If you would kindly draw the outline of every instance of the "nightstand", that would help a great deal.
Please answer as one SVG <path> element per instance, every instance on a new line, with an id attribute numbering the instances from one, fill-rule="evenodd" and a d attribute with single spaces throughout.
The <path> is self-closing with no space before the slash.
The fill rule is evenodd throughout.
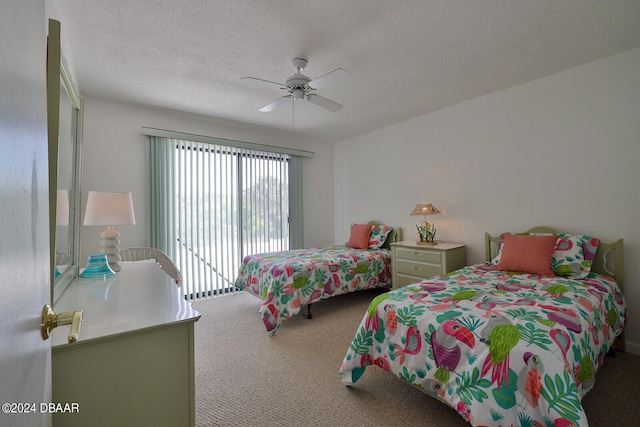
<path id="1" fill-rule="evenodd" d="M 403 241 L 399 242 L 391 243 L 392 259 L 392 288 L 396 289 L 417 282 L 429 277 L 448 273 L 466 266 L 466 250 L 465 245 L 452 243 L 440 243 L 436 245 L 419 245 L 414 241 Z"/>

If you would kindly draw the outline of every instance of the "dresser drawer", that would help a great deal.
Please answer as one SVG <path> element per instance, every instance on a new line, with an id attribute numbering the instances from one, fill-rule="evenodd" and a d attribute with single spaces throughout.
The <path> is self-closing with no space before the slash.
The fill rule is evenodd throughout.
<path id="1" fill-rule="evenodd" d="M 436 250 L 428 250 L 405 248 L 397 248 L 397 255 L 398 259 L 412 260 L 425 262 L 429 262 L 439 264 L 441 261 L 441 252 Z"/>
<path id="2" fill-rule="evenodd" d="M 437 265 L 398 259 L 396 264 L 398 273 L 403 274 L 424 278 L 430 277 L 432 276 L 441 274 L 441 267 L 439 263 Z"/>

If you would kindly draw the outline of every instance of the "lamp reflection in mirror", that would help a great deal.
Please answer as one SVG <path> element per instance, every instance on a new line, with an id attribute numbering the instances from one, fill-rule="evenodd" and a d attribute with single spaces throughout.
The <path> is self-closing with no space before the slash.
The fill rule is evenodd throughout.
<path id="1" fill-rule="evenodd" d="M 420 240 L 416 244 L 425 245 L 436 245 L 437 243 L 434 239 L 436 232 L 434 224 L 427 221 L 427 215 L 439 214 L 441 212 L 431 204 L 433 203 L 419 203 L 409 215 L 424 215 L 424 220 L 422 224 L 416 226 L 417 228 Z"/>
<path id="2" fill-rule="evenodd" d="M 61 226 L 69 226 L 69 197 L 68 190 L 59 189 L 57 190 L 56 211 L 56 225 Z"/>
<path id="3" fill-rule="evenodd" d="M 101 240 L 102 253 L 106 254 L 109 265 L 114 272 L 120 271 L 121 267 L 118 263 L 120 261 L 119 248 L 119 239 L 120 233 L 113 228 L 117 225 L 135 225 L 135 217 L 131 193 L 119 192 L 107 192 L 89 191 L 83 225 L 88 226 L 95 226 L 100 225 L 107 226 L 106 230 L 100 234 Z"/>
<path id="4" fill-rule="evenodd" d="M 62 272 L 58 269 L 67 265 L 69 257 L 67 250 L 62 248 L 68 248 L 68 228 L 65 236 L 62 232 L 66 230 L 63 228 L 56 230 L 55 266 L 54 267 L 54 278 L 58 278 Z M 69 223 L 69 197 L 68 190 L 58 189 L 57 191 L 56 208 L 56 227 L 68 227 Z"/>

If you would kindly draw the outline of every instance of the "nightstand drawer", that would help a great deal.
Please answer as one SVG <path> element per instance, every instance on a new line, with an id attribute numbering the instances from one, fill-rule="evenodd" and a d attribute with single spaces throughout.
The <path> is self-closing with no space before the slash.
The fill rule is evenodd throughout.
<path id="1" fill-rule="evenodd" d="M 420 281 L 425 279 L 427 278 L 418 278 L 414 276 L 408 276 L 401 274 L 397 274 L 396 277 L 396 283 L 394 283 L 394 287 L 396 288 L 400 288 Z"/>
<path id="2" fill-rule="evenodd" d="M 404 274 L 419 277 L 426 278 L 432 276 L 441 274 L 441 268 L 440 263 L 436 265 L 410 261 L 402 259 L 397 259 L 397 273 Z"/>
<path id="3" fill-rule="evenodd" d="M 403 248 L 397 248 L 397 257 L 402 259 L 419 261 L 435 263 L 439 264 L 441 261 L 441 252 L 436 250 L 430 250 Z"/>

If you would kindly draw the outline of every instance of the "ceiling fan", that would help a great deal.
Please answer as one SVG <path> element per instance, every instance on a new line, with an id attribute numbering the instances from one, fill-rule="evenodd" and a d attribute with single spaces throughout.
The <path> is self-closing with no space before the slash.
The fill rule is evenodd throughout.
<path id="1" fill-rule="evenodd" d="M 241 79 L 249 80 L 257 84 L 264 86 L 272 87 L 276 86 L 283 90 L 287 90 L 288 94 L 270 103 L 259 109 L 262 112 L 269 112 L 290 100 L 305 100 L 333 112 L 339 111 L 343 106 L 331 100 L 313 93 L 317 89 L 328 87 L 334 84 L 340 83 L 350 77 L 350 73 L 342 68 L 338 68 L 315 79 L 312 79 L 302 74 L 302 70 L 307 66 L 307 60 L 300 58 L 294 58 L 291 62 L 295 70 L 295 74 L 287 78 L 284 84 L 253 77 L 242 77 Z"/>

